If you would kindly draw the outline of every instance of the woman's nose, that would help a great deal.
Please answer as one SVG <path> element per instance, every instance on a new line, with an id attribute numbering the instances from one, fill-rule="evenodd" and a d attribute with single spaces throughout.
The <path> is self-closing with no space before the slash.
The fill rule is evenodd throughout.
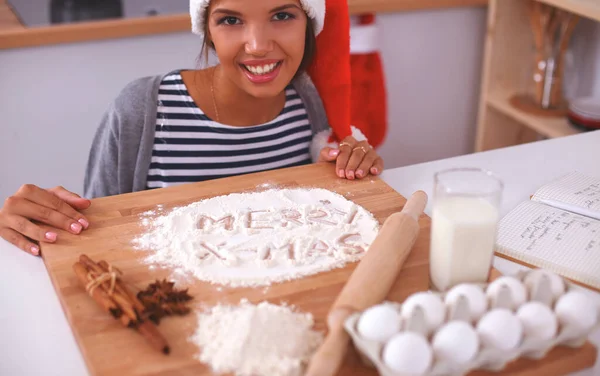
<path id="1" fill-rule="evenodd" d="M 245 52 L 250 55 L 259 56 L 264 56 L 273 50 L 273 41 L 271 37 L 265 28 L 261 27 L 248 27 L 247 40 L 245 46 Z"/>

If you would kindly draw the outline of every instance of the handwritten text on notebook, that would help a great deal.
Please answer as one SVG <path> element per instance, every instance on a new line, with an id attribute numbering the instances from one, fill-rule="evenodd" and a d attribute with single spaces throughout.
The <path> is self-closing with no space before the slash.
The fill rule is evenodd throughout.
<path id="1" fill-rule="evenodd" d="M 548 239 L 548 242 L 559 242 L 569 237 L 569 232 L 576 232 L 585 234 L 587 242 L 584 248 L 586 250 L 592 250 L 596 246 L 600 252 L 600 244 L 595 240 L 595 236 L 600 236 L 600 223 L 589 218 L 573 214 L 556 209 L 550 208 L 545 212 L 534 218 L 521 234 L 521 238 L 529 240 L 529 244 L 525 247 L 529 252 L 539 244 L 548 245 L 548 243 L 542 242 Z M 587 240 L 591 236 L 592 238 Z"/>
<path id="2" fill-rule="evenodd" d="M 525 201 L 510 212 L 501 220 L 498 233 L 497 246 L 499 252 L 531 264 L 550 269 L 567 276 L 585 281 L 590 284 L 594 283 L 600 275 L 600 221 L 592 218 L 580 215 L 534 201 Z"/>
<path id="3" fill-rule="evenodd" d="M 600 184 L 594 183 L 585 188 L 578 191 L 574 193 L 574 195 L 580 197 L 583 202 L 583 205 L 587 208 L 592 209 L 599 205 L 600 205 Z"/>

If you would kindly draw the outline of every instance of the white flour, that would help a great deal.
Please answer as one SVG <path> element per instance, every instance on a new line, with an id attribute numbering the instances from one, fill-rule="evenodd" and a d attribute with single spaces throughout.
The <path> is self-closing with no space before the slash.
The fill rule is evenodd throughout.
<path id="1" fill-rule="evenodd" d="M 237 376 L 300 376 L 311 356 L 322 342 L 323 334 L 312 330 L 314 324 L 312 315 L 293 312 L 289 307 L 273 305 L 266 302 L 254 305 L 244 301 L 237 307 L 219 305 L 212 308 L 208 313 L 198 313 L 198 326 L 195 334 L 190 338 L 201 350 L 197 357 L 201 361 L 211 366 L 214 373 L 233 373 Z"/>
<path id="2" fill-rule="evenodd" d="M 379 229 L 379 223 L 369 212 L 340 195 L 324 189 L 270 189 L 261 192 L 239 193 L 199 201 L 152 218 L 152 211 L 141 216 L 141 224 L 147 228 L 146 232 L 134 240 L 134 248 L 149 251 L 146 262 L 160 266 L 174 268 L 176 273 L 191 274 L 200 280 L 234 287 L 245 286 L 266 286 L 272 283 L 295 279 L 340 267 L 360 259 L 375 238 Z"/>

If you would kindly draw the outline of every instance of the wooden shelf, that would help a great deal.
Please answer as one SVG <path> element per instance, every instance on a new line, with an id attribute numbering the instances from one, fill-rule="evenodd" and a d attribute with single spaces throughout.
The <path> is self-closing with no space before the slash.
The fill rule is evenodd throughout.
<path id="1" fill-rule="evenodd" d="M 583 131 L 570 124 L 566 117 L 554 117 L 539 115 L 534 115 L 513 106 L 510 100 L 513 94 L 520 92 L 533 85 L 534 48 L 535 43 L 529 16 L 529 5 L 534 1 L 565 10 L 592 20 L 600 21 L 600 0 L 490 0 L 488 7 L 487 31 L 485 44 L 475 146 L 475 151 L 484 151 L 536 141 L 545 138 L 557 138 L 582 133 Z"/>
<path id="2" fill-rule="evenodd" d="M 509 102 L 512 93 L 498 90 L 488 94 L 487 104 L 496 110 L 509 117 L 515 120 L 539 134 L 548 138 L 554 138 L 572 135 L 582 132 L 571 125 L 566 118 L 546 117 L 531 115 L 513 107 Z"/>
<path id="3" fill-rule="evenodd" d="M 550 5 L 570 12 L 595 21 L 600 21 L 600 1 L 596 0 L 536 0 L 542 3 Z"/>
<path id="4" fill-rule="evenodd" d="M 10 6 L 6 2 L 6 0 L 0 0 L 0 31 L 6 30 L 23 29 L 23 27 L 18 18 L 15 14 Z"/>
<path id="5" fill-rule="evenodd" d="M 380 13 L 405 11 L 412 11 L 432 9 L 439 9 L 461 7 L 483 6 L 487 6 L 489 0 L 348 0 L 349 8 L 351 14 L 371 13 Z"/>
<path id="6" fill-rule="evenodd" d="M 191 24 L 189 14 L 182 14 L 126 19 L 116 19 L 38 27 L 24 27 L 20 24 L 18 19 L 4 0 L 0 0 L 0 49 L 17 48 L 108 39 L 178 32 L 189 32 Z M 348 0 L 350 14 L 401 12 L 462 7 L 487 6 L 489 0 Z"/>

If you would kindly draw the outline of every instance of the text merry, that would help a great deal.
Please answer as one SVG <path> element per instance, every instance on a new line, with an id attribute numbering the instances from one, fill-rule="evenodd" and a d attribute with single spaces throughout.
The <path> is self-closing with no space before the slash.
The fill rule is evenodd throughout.
<path id="1" fill-rule="evenodd" d="M 222 230 L 231 231 L 237 228 L 243 228 L 256 230 L 281 228 L 290 229 L 299 226 L 321 225 L 334 227 L 353 224 L 357 216 L 357 211 L 354 206 L 349 212 L 345 212 L 338 209 L 333 209 L 320 207 L 303 210 L 285 208 L 276 210 L 252 210 L 240 213 L 233 214 L 229 214 L 219 217 L 215 217 L 203 214 L 199 218 L 197 222 L 197 228 L 206 233 L 210 233 L 216 230 Z"/>

